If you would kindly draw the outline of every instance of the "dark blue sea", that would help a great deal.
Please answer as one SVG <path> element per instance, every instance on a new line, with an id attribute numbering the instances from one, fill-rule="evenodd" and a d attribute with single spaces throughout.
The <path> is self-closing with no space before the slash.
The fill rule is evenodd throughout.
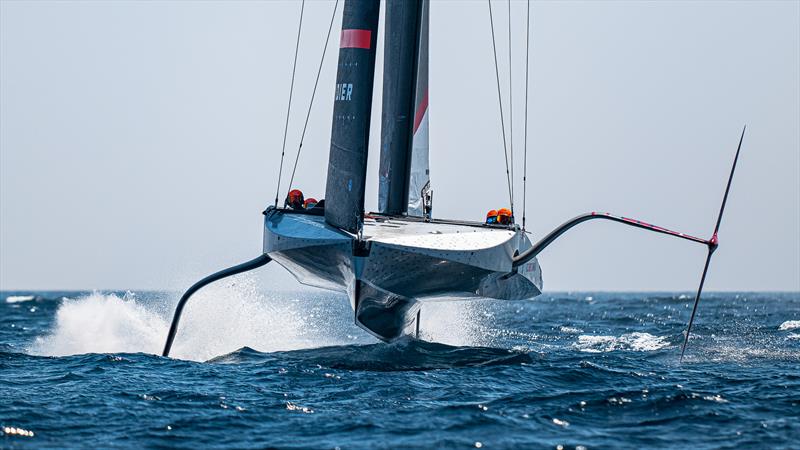
<path id="1" fill-rule="evenodd" d="M 425 304 L 422 311 L 422 339 L 384 345 L 352 324 L 352 313 L 345 297 L 319 291 L 272 293 L 260 291 L 252 280 L 239 277 L 200 292 L 187 307 L 171 358 L 158 357 L 178 292 L 0 292 L 0 448 L 400 448 L 695 448 L 800 448 L 800 293 L 709 293 L 702 301 L 685 360 L 679 364 L 680 345 L 692 302 L 691 293 L 549 293 L 530 301 L 481 301 Z"/>

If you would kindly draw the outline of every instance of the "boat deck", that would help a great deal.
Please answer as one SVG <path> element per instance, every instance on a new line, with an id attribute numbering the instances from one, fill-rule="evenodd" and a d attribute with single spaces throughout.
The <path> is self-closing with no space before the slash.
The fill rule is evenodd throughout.
<path id="1" fill-rule="evenodd" d="M 508 227 L 495 227 L 472 223 L 464 223 L 453 221 L 435 221 L 409 220 L 405 217 L 367 216 L 364 221 L 363 232 L 363 238 L 368 241 L 397 246 L 426 248 L 434 250 L 475 250 L 489 248 L 503 244 L 515 235 L 516 230 Z"/>
<path id="2" fill-rule="evenodd" d="M 393 216 L 370 213 L 365 216 L 362 237 L 364 241 L 407 247 L 419 247 L 434 250 L 452 250 L 456 251 L 484 249 L 497 246 L 507 241 L 520 231 L 518 226 L 490 225 L 479 222 L 441 219 L 425 220 L 419 217 L 403 216 Z M 352 238 L 356 236 L 330 226 L 325 223 L 323 210 L 296 210 L 279 208 L 274 211 L 292 219 L 282 225 L 282 234 L 291 236 L 296 233 L 296 237 L 309 238 L 311 234 L 318 239 L 330 239 L 334 240 Z"/>

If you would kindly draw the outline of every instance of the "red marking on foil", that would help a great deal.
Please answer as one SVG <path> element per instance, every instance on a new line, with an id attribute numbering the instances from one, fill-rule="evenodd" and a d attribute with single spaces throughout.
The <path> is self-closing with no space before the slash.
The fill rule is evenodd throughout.
<path id="1" fill-rule="evenodd" d="M 414 127 L 414 132 L 415 134 L 421 123 L 425 113 L 428 107 L 428 91 L 426 90 L 418 106 L 415 114 Z"/>
<path id="2" fill-rule="evenodd" d="M 352 48 L 371 49 L 371 30 L 351 29 L 345 29 L 341 31 L 340 48 Z"/>

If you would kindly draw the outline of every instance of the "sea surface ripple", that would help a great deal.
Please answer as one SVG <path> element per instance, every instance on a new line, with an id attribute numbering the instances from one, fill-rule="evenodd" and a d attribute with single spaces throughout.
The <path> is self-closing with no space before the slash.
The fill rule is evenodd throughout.
<path id="1" fill-rule="evenodd" d="M 158 357 L 178 292 L 0 292 L 0 448 L 399 448 L 800 448 L 800 293 L 710 293 L 703 298 L 685 360 L 679 364 L 680 346 L 693 299 L 690 293 L 550 293 L 529 301 L 434 302 L 422 306 L 422 337 L 384 345 L 352 324 L 352 313 L 345 297 L 319 291 L 264 293 L 246 278 L 202 291 L 189 305 L 176 340 L 174 359 Z"/>

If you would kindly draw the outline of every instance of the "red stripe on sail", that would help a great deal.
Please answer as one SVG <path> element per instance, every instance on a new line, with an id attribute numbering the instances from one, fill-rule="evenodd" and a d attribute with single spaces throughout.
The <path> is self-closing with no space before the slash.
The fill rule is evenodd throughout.
<path id="1" fill-rule="evenodd" d="M 371 30 L 351 29 L 345 29 L 341 31 L 340 48 L 352 48 L 371 49 Z"/>
<path id="2" fill-rule="evenodd" d="M 424 95 L 421 100 L 418 106 L 415 114 L 414 127 L 414 134 L 419 127 L 426 112 L 428 107 L 428 91 L 426 90 Z"/>

